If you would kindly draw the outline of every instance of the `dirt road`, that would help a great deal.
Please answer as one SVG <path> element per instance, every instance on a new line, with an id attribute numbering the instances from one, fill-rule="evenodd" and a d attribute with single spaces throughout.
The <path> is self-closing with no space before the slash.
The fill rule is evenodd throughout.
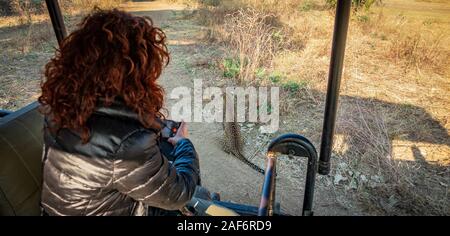
<path id="1" fill-rule="evenodd" d="M 167 93 L 167 109 L 177 100 L 170 100 L 169 95 L 173 88 L 180 86 L 193 88 L 193 79 L 202 79 L 211 85 L 222 87 L 225 83 L 217 71 L 208 68 L 208 62 L 217 49 L 209 47 L 202 39 L 206 33 L 206 29 L 200 26 L 193 20 L 188 17 L 189 11 L 182 6 L 156 1 L 150 2 L 128 2 L 121 7 L 126 10 L 135 14 L 149 16 L 154 20 L 155 24 L 163 29 L 168 36 L 171 59 L 170 65 L 166 69 L 160 81 Z M 218 123 L 189 123 L 190 138 L 195 145 L 200 158 L 203 185 L 212 191 L 221 193 L 222 200 L 258 205 L 259 199 L 263 176 L 232 156 L 223 151 L 220 144 L 222 137 L 222 125 Z M 281 209 L 290 214 L 297 215 L 301 214 L 301 210 L 303 194 L 303 177 L 305 168 L 300 168 L 295 175 L 282 175 L 283 171 L 278 175 L 277 190 L 277 201 L 281 202 Z M 318 181 L 315 194 L 314 209 L 316 215 L 342 215 L 361 214 L 352 209 L 348 209 L 338 202 L 331 189 L 327 188 L 322 182 Z M 262 145 L 260 153 L 263 153 L 266 147 Z M 246 146 L 254 146 L 251 140 Z M 255 161 L 261 165 L 263 160 Z M 270 140 L 267 136 L 264 141 Z M 262 154 L 257 156 L 262 159 Z"/>

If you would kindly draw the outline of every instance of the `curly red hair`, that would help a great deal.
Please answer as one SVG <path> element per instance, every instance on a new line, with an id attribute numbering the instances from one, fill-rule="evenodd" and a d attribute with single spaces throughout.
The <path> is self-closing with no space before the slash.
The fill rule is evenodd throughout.
<path id="1" fill-rule="evenodd" d="M 51 116 L 53 124 L 59 129 L 64 128 L 79 131 L 84 142 L 89 139 L 89 130 L 86 125 L 87 121 L 98 104 L 99 100 L 104 100 L 106 105 L 111 105 L 115 99 L 120 98 L 125 104 L 138 114 L 141 123 L 146 127 L 150 127 L 155 118 L 161 116 L 160 110 L 163 106 L 164 90 L 155 82 L 161 74 L 163 67 L 169 63 L 169 56 L 166 44 L 166 36 L 162 30 L 154 26 L 151 18 L 135 16 L 117 9 L 105 11 L 98 9 L 83 19 L 76 30 L 63 40 L 55 55 L 45 67 L 45 79 L 41 86 L 42 94 L 38 99 L 44 109 L 41 110 L 46 116 Z"/>

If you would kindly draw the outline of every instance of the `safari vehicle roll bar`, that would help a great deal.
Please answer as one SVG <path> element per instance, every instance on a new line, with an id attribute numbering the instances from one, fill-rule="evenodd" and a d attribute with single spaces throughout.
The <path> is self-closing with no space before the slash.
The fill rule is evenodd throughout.
<path id="1" fill-rule="evenodd" d="M 351 4 L 351 0 L 338 0 L 337 3 L 331 55 L 328 82 L 321 144 L 319 165 L 317 167 L 317 153 L 312 143 L 303 136 L 295 134 L 285 134 L 273 140 L 269 146 L 267 153 L 267 164 L 260 205 L 258 212 L 258 216 L 270 216 L 274 214 L 275 204 L 276 168 L 277 154 L 281 154 L 300 157 L 307 157 L 308 159 L 302 214 L 304 216 L 313 216 L 312 208 L 313 202 L 315 179 L 316 171 L 323 175 L 329 174 L 330 170 L 330 162 L 333 140 L 340 85 L 342 73 L 347 33 L 350 15 Z"/>
<path id="2" fill-rule="evenodd" d="M 331 56 L 328 79 L 327 91 L 323 127 L 321 141 L 319 166 L 318 167 L 319 174 L 326 175 L 330 173 L 330 160 L 332 148 L 338 100 L 339 96 L 340 84 L 342 74 L 345 50 L 346 40 L 350 15 L 351 3 L 352 0 L 338 0 L 337 3 L 335 20 Z"/>
<path id="3" fill-rule="evenodd" d="M 59 44 L 61 44 L 62 40 L 67 36 L 67 32 L 65 26 L 63 17 L 61 11 L 60 7 L 57 0 L 46 0 L 46 3 L 53 27 L 58 43 Z"/>

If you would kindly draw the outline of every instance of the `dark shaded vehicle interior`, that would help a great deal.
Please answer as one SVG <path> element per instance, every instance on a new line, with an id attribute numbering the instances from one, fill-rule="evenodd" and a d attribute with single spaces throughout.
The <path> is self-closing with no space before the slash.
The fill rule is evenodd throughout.
<path id="1" fill-rule="evenodd" d="M 39 205 L 40 195 L 40 191 L 42 180 L 41 167 L 42 169 L 41 161 L 43 138 L 43 118 L 38 109 L 38 103 L 35 102 L 13 113 L 1 112 L 0 125 L 0 215 L 40 215 L 40 209 Z"/>

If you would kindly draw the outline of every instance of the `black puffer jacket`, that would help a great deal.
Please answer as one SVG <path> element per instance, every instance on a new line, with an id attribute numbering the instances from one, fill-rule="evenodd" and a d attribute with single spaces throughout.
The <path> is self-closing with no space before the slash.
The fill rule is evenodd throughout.
<path id="1" fill-rule="evenodd" d="M 91 137 L 88 143 L 83 145 L 78 134 L 66 129 L 61 129 L 56 136 L 49 129 L 45 129 L 44 168 L 44 178 L 41 203 L 44 211 L 50 215 L 146 215 L 150 206 L 169 210 L 181 209 L 191 198 L 199 180 L 199 164 L 197 155 L 193 145 L 187 138 L 178 142 L 173 153 L 176 160 L 172 163 L 160 153 L 158 131 L 143 128 L 136 115 L 118 102 L 109 107 L 99 107 L 90 118 L 88 122 Z M 46 127 L 53 125 L 46 120 Z"/>

